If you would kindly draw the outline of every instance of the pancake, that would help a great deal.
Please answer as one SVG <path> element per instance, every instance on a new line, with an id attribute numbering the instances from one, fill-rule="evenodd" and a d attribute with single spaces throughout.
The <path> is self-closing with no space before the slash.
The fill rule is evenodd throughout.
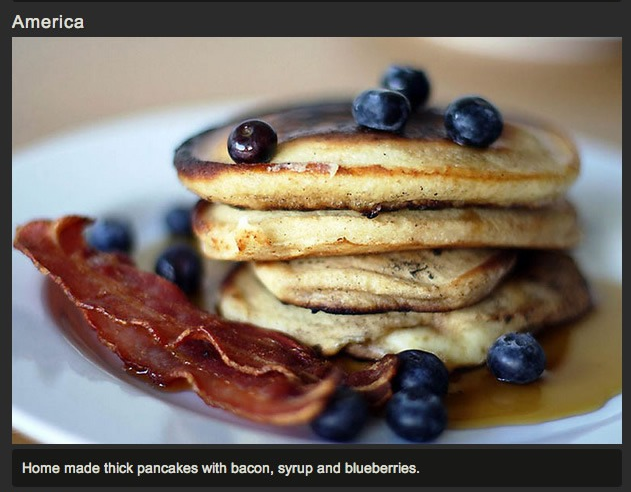
<path id="1" fill-rule="evenodd" d="M 522 264 L 511 279 L 501 285 L 494 293 L 478 304 L 459 310 L 429 315 L 431 320 L 416 327 L 392 330 L 377 338 L 346 347 L 347 352 L 359 358 L 377 359 L 387 353 L 396 353 L 409 349 L 420 349 L 434 353 L 451 368 L 478 365 L 485 362 L 487 352 L 497 337 L 505 333 L 520 331 L 533 332 L 578 318 L 586 313 L 592 306 L 592 300 L 588 285 L 574 261 L 567 255 L 556 252 L 540 252 Z"/>
<path id="2" fill-rule="evenodd" d="M 392 210 L 413 207 L 480 205 L 508 206 L 540 206 L 561 197 L 578 176 L 580 164 L 576 148 L 569 138 L 557 130 L 544 125 L 504 117 L 504 130 L 499 139 L 486 149 L 462 146 L 451 141 L 446 135 L 441 111 L 428 109 L 413 113 L 403 130 L 397 133 L 372 130 L 355 124 L 350 101 L 307 105 L 256 116 L 269 123 L 278 133 L 278 147 L 270 163 L 237 164 L 228 156 L 227 139 L 236 122 L 203 132 L 184 142 L 175 152 L 174 161 L 180 181 L 202 199 L 253 209 L 313 210 L 338 209 L 363 211 Z"/>
<path id="3" fill-rule="evenodd" d="M 244 263 L 235 269 L 225 280 L 220 289 L 217 310 L 220 315 L 230 320 L 245 321 L 266 328 L 282 331 L 315 348 L 325 356 L 335 355 L 348 345 L 375 339 L 392 330 L 417 326 L 426 314 L 411 312 L 389 312 L 385 313 L 348 315 L 326 313 L 322 311 L 314 312 L 310 309 L 283 303 L 261 284 L 252 270 L 250 263 Z"/>
<path id="4" fill-rule="evenodd" d="M 561 252 L 536 251 L 522 253 L 513 273 L 483 300 L 469 307 L 446 312 L 392 312 L 376 314 L 350 315 L 313 312 L 308 309 L 282 303 L 258 281 L 249 264 L 243 264 L 229 275 L 221 289 L 218 310 L 224 317 L 284 332 L 330 356 L 344 350 L 361 357 L 377 358 L 386 353 L 396 353 L 409 347 L 433 352 L 442 359 L 449 368 L 477 365 L 483 363 L 489 347 L 498 336 L 504 333 L 519 331 L 533 331 L 578 317 L 591 307 L 591 299 L 587 284 L 571 257 Z"/>
<path id="5" fill-rule="evenodd" d="M 472 304 L 489 294 L 513 266 L 517 255 L 515 251 L 491 249 L 458 249 L 448 250 L 422 250 L 379 254 L 308 258 L 289 261 L 257 262 L 253 264 L 254 273 L 267 289 L 283 302 L 311 309 L 334 313 L 360 314 L 393 311 L 446 311 Z"/>
<path id="6" fill-rule="evenodd" d="M 269 261 L 314 256 L 332 256 L 390 252 L 419 249 L 488 247 L 556 249 L 566 249 L 575 246 L 581 238 L 576 211 L 568 201 L 561 200 L 547 207 L 537 208 L 500 208 L 478 207 L 415 210 L 411 209 L 383 212 L 372 218 L 351 210 L 302 211 L 260 211 L 241 209 L 222 204 L 200 201 L 194 213 L 193 227 L 203 253 L 213 259 Z"/>

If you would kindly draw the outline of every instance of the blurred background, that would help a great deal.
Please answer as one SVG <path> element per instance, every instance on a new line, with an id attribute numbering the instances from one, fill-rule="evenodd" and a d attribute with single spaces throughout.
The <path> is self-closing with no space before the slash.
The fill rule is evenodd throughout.
<path id="1" fill-rule="evenodd" d="M 291 100 L 329 95 L 353 95 L 377 84 L 382 71 L 391 63 L 403 63 L 425 68 L 433 84 L 432 103 L 443 104 L 460 95 L 476 93 L 488 98 L 503 111 L 520 111 L 549 120 L 574 131 L 621 145 L 622 97 L 622 38 L 243 38 L 49 38 L 13 38 L 12 79 L 13 83 L 12 140 L 14 152 L 46 137 L 105 119 L 156 109 L 254 97 Z"/>

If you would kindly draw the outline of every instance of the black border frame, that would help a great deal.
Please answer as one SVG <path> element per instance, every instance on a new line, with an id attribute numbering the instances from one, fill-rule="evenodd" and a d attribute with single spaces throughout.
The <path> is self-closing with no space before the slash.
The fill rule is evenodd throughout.
<path id="1" fill-rule="evenodd" d="M 10 38 L 24 36 L 102 36 L 107 37 L 130 36 L 138 37 L 153 36 L 222 36 L 233 35 L 264 36 L 272 34 L 276 36 L 414 36 L 477 35 L 582 36 L 623 36 L 624 0 L 609 2 L 598 1 L 524 2 L 266 2 L 152 2 L 151 15 L 147 15 L 148 2 L 34 2 L 26 1 L 2 2 L 7 14 L 3 17 L 10 32 L 4 44 L 5 66 L 11 61 Z M 82 16 L 86 21 L 86 29 L 77 32 L 58 30 L 18 31 L 10 29 L 11 21 L 17 12 L 27 16 Z M 2 490 L 11 490 L 11 466 L 9 460 L 2 460 Z M 3 360 L 6 375 L 10 373 L 9 342 L 5 338 Z M 7 438 L 5 457 L 15 448 L 36 450 L 44 446 L 13 446 Z M 10 421 L 9 398 L 4 398 L 3 412 Z M 9 203 L 2 207 L 2 219 L 8 224 Z M 209 29 L 207 14 L 222 20 Z M 4 326 L 9 326 L 9 310 L 3 308 Z M 294 21 L 301 18 L 311 19 L 308 24 Z M 623 465 L 622 484 L 627 482 L 625 469 Z M 4 70 L 4 79 L 8 80 L 10 71 Z M 45 490 L 62 490 L 47 486 Z M 238 19 L 238 23 L 231 23 L 230 19 Z M 451 487 L 440 490 L 459 490 Z M 520 468 L 528 464 L 516 463 Z"/>

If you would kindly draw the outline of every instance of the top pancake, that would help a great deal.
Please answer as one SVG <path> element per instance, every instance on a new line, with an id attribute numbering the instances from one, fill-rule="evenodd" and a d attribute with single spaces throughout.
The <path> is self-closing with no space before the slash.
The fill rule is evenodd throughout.
<path id="1" fill-rule="evenodd" d="M 580 166 L 577 151 L 573 142 L 560 132 L 547 126 L 505 118 L 503 134 L 490 147 L 483 149 L 458 145 L 447 138 L 441 112 L 437 110 L 422 110 L 413 114 L 402 131 L 398 133 L 373 130 L 357 125 L 352 117 L 350 101 L 313 104 L 241 118 L 222 127 L 205 131 L 187 140 L 175 151 L 175 165 L 181 182 L 203 199 L 246 208 L 265 210 L 276 209 L 302 210 L 349 209 L 365 212 L 373 210 L 393 210 L 412 207 L 438 207 L 472 205 L 517 206 L 539 206 L 561 197 L 578 176 Z M 277 131 L 278 148 L 270 163 L 238 164 L 232 161 L 227 150 L 228 135 L 239 121 L 252 118 L 264 120 Z"/>

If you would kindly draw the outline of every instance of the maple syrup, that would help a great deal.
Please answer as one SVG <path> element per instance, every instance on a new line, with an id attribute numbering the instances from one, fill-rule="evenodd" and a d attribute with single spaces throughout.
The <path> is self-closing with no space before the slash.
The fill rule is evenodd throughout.
<path id="1" fill-rule="evenodd" d="M 501 382 L 495 379 L 486 367 L 469 370 L 456 371 L 451 375 L 450 386 L 446 401 L 450 428 L 460 429 L 515 424 L 533 424 L 590 412 L 599 408 L 622 390 L 622 290 L 620 285 L 603 281 L 596 281 L 591 283 L 595 301 L 594 309 L 578 321 L 542 330 L 537 336 L 546 353 L 547 367 L 539 381 L 524 385 L 519 385 Z"/>
<path id="2" fill-rule="evenodd" d="M 605 281 L 594 281 L 591 285 L 596 304 L 593 310 L 577 321 L 559 326 L 545 329 L 536 336 L 546 352 L 547 367 L 540 379 L 533 383 L 521 385 L 499 382 L 485 366 L 455 371 L 450 376 L 449 390 L 445 400 L 449 419 L 449 428 L 458 429 L 487 427 L 501 425 L 533 424 L 591 412 L 598 409 L 622 390 L 622 292 L 621 285 Z M 72 338 L 85 349 L 86 331 L 92 331 L 78 311 L 51 280 L 45 292 L 49 310 L 57 322 L 72 332 Z M 363 362 L 338 357 L 335 361 L 350 370 L 362 368 Z M 160 244 L 143 255 L 145 266 L 148 259 L 153 258 L 164 245 Z M 184 389 L 178 385 L 171 390 Z"/>

